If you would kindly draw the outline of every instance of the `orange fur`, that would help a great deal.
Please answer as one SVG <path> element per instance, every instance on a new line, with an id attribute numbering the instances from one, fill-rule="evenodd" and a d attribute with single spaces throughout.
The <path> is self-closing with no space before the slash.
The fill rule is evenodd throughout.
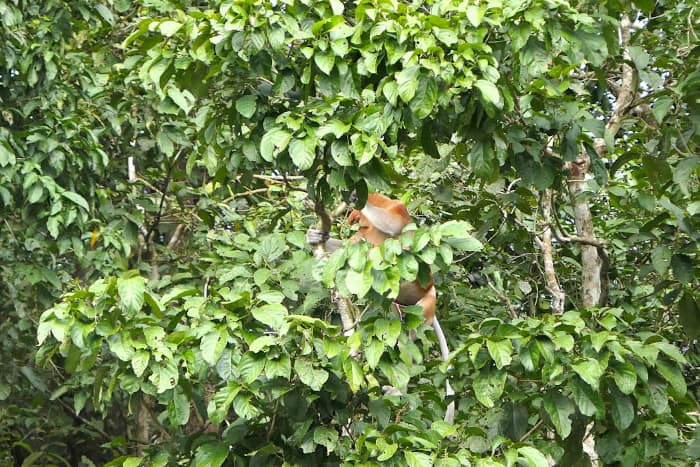
<path id="1" fill-rule="evenodd" d="M 395 238 L 405 226 L 411 223 L 411 218 L 405 205 L 399 201 L 387 197 L 378 193 L 370 193 L 365 206 L 362 210 L 353 210 L 348 217 L 348 222 L 352 224 L 359 223 L 359 228 L 357 232 L 349 241 L 353 243 L 363 240 L 367 241 L 376 246 L 380 245 L 388 238 Z M 426 323 L 431 324 L 435 315 L 436 301 L 436 293 L 431 276 L 430 283 L 425 287 L 421 286 L 418 280 L 411 282 L 405 282 L 401 284 L 399 294 L 395 302 L 403 306 L 416 305 L 422 306 Z M 393 231 L 389 232 L 379 229 L 378 225 L 384 226 L 384 229 Z"/>

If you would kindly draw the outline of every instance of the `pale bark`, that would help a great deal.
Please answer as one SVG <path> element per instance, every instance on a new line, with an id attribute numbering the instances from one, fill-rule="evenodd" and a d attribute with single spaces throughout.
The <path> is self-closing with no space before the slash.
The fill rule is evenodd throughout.
<path id="1" fill-rule="evenodd" d="M 590 165 L 590 158 L 587 153 L 582 152 L 577 159 L 566 164 L 570 174 L 567 181 L 575 218 L 576 231 L 578 236 L 589 241 L 581 242 L 582 286 L 582 304 L 584 308 L 607 305 L 608 280 L 607 276 L 608 260 L 607 253 L 602 245 L 596 245 L 597 240 L 595 234 L 592 215 L 589 203 L 585 194 L 586 178 Z M 630 56 L 627 49 L 631 34 L 631 20 L 624 14 L 620 22 L 620 39 L 623 50 L 624 61 L 621 67 L 621 73 L 620 84 L 615 102 L 615 108 L 606 126 L 606 132 L 613 139 L 620 130 L 624 118 L 632 106 L 636 92 L 636 82 L 634 70 L 630 64 Z M 602 156 L 607 150 L 604 138 L 598 138 L 595 142 L 595 148 L 597 153 Z"/>
<path id="2" fill-rule="evenodd" d="M 343 333 L 347 337 L 351 336 L 354 332 L 357 324 L 356 308 L 351 304 L 349 299 L 340 295 L 337 291 L 333 291 L 332 298 L 337 307 L 340 317 Z M 322 232 L 328 234 L 332 225 L 333 218 L 346 210 L 347 206 L 345 203 L 341 203 L 330 215 L 318 199 L 314 205 L 314 209 L 319 219 L 317 229 Z M 326 249 L 325 242 L 321 242 L 314 246 L 313 251 L 314 257 L 321 260 L 326 254 Z"/>
<path id="3" fill-rule="evenodd" d="M 538 243 L 542 251 L 543 256 L 544 276 L 547 290 L 551 293 L 552 297 L 551 305 L 553 314 L 562 314 L 564 310 L 565 298 L 565 294 L 561 287 L 556 274 L 553 257 L 552 236 L 553 238 L 552 215 L 552 204 L 553 194 L 551 189 L 547 189 L 542 193 L 541 200 L 541 207 L 543 218 L 543 230 L 541 239 L 538 239 Z"/>

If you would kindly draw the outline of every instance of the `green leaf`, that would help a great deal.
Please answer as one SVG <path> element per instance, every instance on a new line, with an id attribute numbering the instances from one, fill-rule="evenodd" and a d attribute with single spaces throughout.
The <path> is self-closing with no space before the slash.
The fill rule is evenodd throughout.
<path id="1" fill-rule="evenodd" d="M 271 303 L 273 304 L 268 304 L 258 307 L 253 308 L 251 312 L 252 316 L 258 321 L 269 326 L 274 329 L 277 330 L 283 325 L 288 314 L 287 308 L 283 304 Z"/>
<path id="2" fill-rule="evenodd" d="M 652 108 L 652 112 L 656 120 L 659 124 L 662 123 L 666 115 L 672 106 L 673 102 L 672 98 L 668 96 L 661 96 L 653 103 Z"/>
<path id="3" fill-rule="evenodd" d="M 479 5 L 473 4 L 468 6 L 466 10 L 466 14 L 467 18 L 474 28 L 479 27 L 483 19 L 485 7 Z"/>
<path id="4" fill-rule="evenodd" d="M 685 158 L 672 167 L 673 181 L 677 184 L 684 195 L 689 198 L 691 195 L 692 183 L 694 174 L 700 166 L 700 157 L 691 157 Z"/>
<path id="5" fill-rule="evenodd" d="M 359 297 L 364 297 L 370 290 L 373 282 L 373 278 L 370 268 L 366 268 L 359 272 L 353 270 L 349 270 L 346 275 L 345 284 L 349 291 Z"/>
<path id="6" fill-rule="evenodd" d="M 49 233 L 53 239 L 57 238 L 59 234 L 59 228 L 61 217 L 59 216 L 52 216 L 47 219 L 46 226 Z"/>
<path id="7" fill-rule="evenodd" d="M 635 5 L 642 11 L 646 14 L 648 14 L 652 13 L 656 4 L 656 0 L 633 0 L 634 5 Z"/>
<path id="8" fill-rule="evenodd" d="M 651 378 L 648 385 L 649 395 L 649 405 L 655 413 L 660 414 L 667 413 L 669 406 L 669 396 L 666 384 L 657 378 Z"/>
<path id="9" fill-rule="evenodd" d="M 217 363 L 226 346 L 227 342 L 228 334 L 225 328 L 220 328 L 222 329 L 212 331 L 206 334 L 201 340 L 200 345 L 200 349 L 202 353 L 202 356 L 206 363 L 213 366 Z"/>
<path id="10" fill-rule="evenodd" d="M 392 106 L 396 106 L 398 101 L 399 93 L 398 84 L 394 81 L 387 81 L 382 87 L 382 93 L 387 100 Z"/>
<path id="11" fill-rule="evenodd" d="M 0 141 L 0 167 L 4 167 L 10 165 L 10 166 L 15 165 L 16 161 L 15 155 L 11 147 L 8 143 L 4 141 Z"/>
<path id="12" fill-rule="evenodd" d="M 252 396 L 248 394 L 239 394 L 234 398 L 232 406 L 234 410 L 237 415 L 244 419 L 249 420 L 253 419 L 260 414 L 260 410 L 251 402 Z"/>
<path id="13" fill-rule="evenodd" d="M 598 361 L 592 358 L 588 358 L 578 363 L 572 365 L 572 369 L 587 383 L 594 389 L 598 390 L 599 386 L 599 382 L 602 375 L 603 371 Z"/>
<path id="14" fill-rule="evenodd" d="M 179 376 L 178 369 L 175 365 L 175 361 L 165 361 L 165 360 L 159 364 L 155 364 L 151 366 L 152 373 L 148 380 L 156 386 L 156 390 L 159 395 L 177 386 Z"/>
<path id="15" fill-rule="evenodd" d="M 653 346 L 657 348 L 667 356 L 674 360 L 674 361 L 680 365 L 686 365 L 687 361 L 683 354 L 682 354 L 677 346 L 670 343 L 663 341 L 652 343 Z"/>
<path id="16" fill-rule="evenodd" d="M 332 119 L 320 127 L 317 131 L 317 137 L 322 139 L 325 135 L 332 134 L 337 139 L 332 142 L 336 143 L 339 138 L 348 133 L 351 127 L 351 123 L 346 123 L 341 120 L 337 119 Z"/>
<path id="17" fill-rule="evenodd" d="M 613 378 L 619 390 L 624 394 L 628 395 L 633 393 L 637 383 L 637 374 L 633 365 L 627 361 L 623 363 L 616 363 L 613 367 Z"/>
<path id="18" fill-rule="evenodd" d="M 113 25 L 115 24 L 114 16 L 113 15 L 109 8 L 104 5 L 100 4 L 96 4 L 95 8 L 99 14 L 108 24 Z"/>
<path id="19" fill-rule="evenodd" d="M 298 358 L 294 364 L 294 369 L 303 384 L 308 386 L 315 391 L 320 391 L 322 387 L 328 379 L 328 372 L 322 369 L 315 369 L 311 362 L 302 358 Z"/>
<path id="20" fill-rule="evenodd" d="M 134 349 L 132 340 L 127 332 L 122 331 L 120 333 L 111 335 L 107 339 L 107 343 L 110 351 L 116 355 L 119 360 L 126 361 L 130 361 L 134 355 Z"/>
<path id="21" fill-rule="evenodd" d="M 384 351 L 385 347 L 384 343 L 376 338 L 373 338 L 366 341 L 364 345 L 364 352 L 366 360 L 370 368 L 372 369 L 376 368 Z"/>
<path id="22" fill-rule="evenodd" d="M 700 336 L 700 305 L 695 297 L 690 292 L 685 292 L 678 304 L 679 320 L 685 332 L 691 340 Z"/>
<path id="23" fill-rule="evenodd" d="M 424 119 L 430 115 L 437 101 L 438 95 L 438 88 L 434 78 L 426 76 L 422 76 L 419 81 L 419 85 L 414 96 L 409 102 L 409 106 L 412 112 L 420 119 Z"/>
<path id="24" fill-rule="evenodd" d="M 310 136 L 303 139 L 294 139 L 289 146 L 289 154 L 294 164 L 301 170 L 307 170 L 311 168 L 315 159 L 316 154 L 315 153 L 317 140 Z"/>
<path id="25" fill-rule="evenodd" d="M 627 429 L 632 423 L 635 417 L 635 411 L 633 402 L 631 397 L 613 391 L 613 397 L 611 410 L 611 414 L 614 423 L 618 430 L 623 431 Z"/>
<path id="26" fill-rule="evenodd" d="M 246 95 L 237 99 L 235 104 L 237 112 L 246 118 L 251 118 L 255 114 L 257 106 L 256 105 L 256 96 L 252 95 Z"/>
<path id="27" fill-rule="evenodd" d="M 131 363 L 134 373 L 137 377 L 141 377 L 145 371 L 148 366 L 150 359 L 150 352 L 141 350 L 136 352 L 131 359 Z"/>
<path id="28" fill-rule="evenodd" d="M 331 144 L 331 155 L 336 163 L 342 167 L 349 167 L 353 165 L 353 160 L 350 154 L 349 148 L 347 142 L 340 140 L 334 140 Z"/>
<path id="29" fill-rule="evenodd" d="M 656 363 L 656 368 L 658 372 L 666 381 L 670 383 L 672 387 L 679 397 L 684 397 L 687 391 L 687 388 L 685 380 L 681 371 L 677 366 L 672 363 L 660 358 Z"/>
<path id="30" fill-rule="evenodd" d="M 169 87 L 167 93 L 168 97 L 186 114 L 190 112 L 194 105 L 196 99 L 188 89 L 182 90 L 173 87 Z"/>
<path id="31" fill-rule="evenodd" d="M 418 87 L 419 83 L 418 79 L 420 67 L 416 65 L 403 69 L 401 72 L 397 73 L 395 77 L 398 88 L 398 95 L 404 103 L 408 103 L 414 96 Z"/>
<path id="32" fill-rule="evenodd" d="M 291 133 L 280 128 L 274 128 L 269 131 L 261 138 L 260 147 L 260 153 L 264 160 L 271 162 L 275 159 L 276 155 L 283 151 L 287 146 L 292 137 Z"/>
<path id="33" fill-rule="evenodd" d="M 648 65 L 650 61 L 650 57 L 643 47 L 639 46 L 629 46 L 627 49 L 634 64 L 636 69 L 640 71 L 644 70 Z"/>
<path id="34" fill-rule="evenodd" d="M 383 438 L 377 438 L 376 446 L 380 453 L 377 459 L 380 463 L 388 460 L 395 454 L 398 449 L 398 444 L 394 443 L 389 443 Z"/>
<path id="35" fill-rule="evenodd" d="M 689 256 L 682 254 L 674 254 L 671 259 L 671 267 L 674 275 L 678 281 L 684 284 L 690 284 L 694 279 L 693 261 Z"/>
<path id="36" fill-rule="evenodd" d="M 502 109 L 504 104 L 503 99 L 496 85 L 489 81 L 480 79 L 473 84 L 480 92 L 480 96 L 483 101 L 487 104 L 491 104 L 498 109 Z"/>
<path id="37" fill-rule="evenodd" d="M 323 445 L 326 449 L 327 455 L 334 451 L 338 441 L 339 436 L 337 431 L 331 428 L 323 427 L 322 426 L 314 428 L 313 438 L 315 443 L 319 445 Z"/>
<path id="38" fill-rule="evenodd" d="M 158 27 L 159 32 L 164 36 L 169 37 L 175 34 L 183 25 L 181 23 L 174 21 L 168 20 L 160 23 Z"/>
<path id="39" fill-rule="evenodd" d="M 183 426 L 189 421 L 190 413 L 190 402 L 186 395 L 175 391 L 173 395 L 173 400 L 168 405 L 168 413 L 171 424 L 175 426 Z"/>
<path id="40" fill-rule="evenodd" d="M 347 382 L 352 392 L 357 392 L 361 388 L 364 382 L 364 374 L 362 368 L 356 360 L 352 358 L 349 358 L 343 361 L 343 367 L 344 373 L 347 379 Z M 394 382 L 390 377 L 390 382 L 394 383 Z"/>
<path id="41" fill-rule="evenodd" d="M 252 384 L 262 373 L 266 364 L 266 360 L 265 355 L 257 355 L 252 352 L 246 352 L 241 359 L 238 365 L 238 369 L 245 383 Z"/>
<path id="42" fill-rule="evenodd" d="M 486 343 L 488 351 L 495 363 L 497 368 L 500 370 L 505 366 L 510 364 L 512 359 L 513 346 L 509 339 L 504 339 L 496 341 L 488 338 Z"/>
<path id="43" fill-rule="evenodd" d="M 527 446 L 517 448 L 518 453 L 527 460 L 529 467 L 547 467 L 550 465 L 546 458 L 540 451 L 533 447 Z"/>
<path id="44" fill-rule="evenodd" d="M 324 52 L 316 51 L 314 55 L 314 61 L 320 70 L 327 75 L 330 75 L 334 66 L 335 62 L 335 55 L 331 52 Z"/>
<path id="45" fill-rule="evenodd" d="M 653 266 L 657 273 L 661 275 L 665 274 L 669 267 L 672 255 L 671 251 L 668 247 L 664 246 L 657 246 L 652 252 L 651 257 Z"/>
<path id="46" fill-rule="evenodd" d="M 493 408 L 496 401 L 500 399 L 504 389 L 507 375 L 507 373 L 489 366 L 479 370 L 479 377 L 474 379 L 473 386 L 473 391 L 478 401 L 488 408 Z"/>
<path id="47" fill-rule="evenodd" d="M 83 208 L 84 210 L 89 211 L 89 206 L 87 201 L 80 194 L 68 191 L 63 191 L 61 194 L 62 196 L 71 201 L 77 205 Z"/>
<path id="48" fill-rule="evenodd" d="M 576 378 L 572 378 L 571 382 L 572 396 L 579 410 L 583 415 L 590 416 L 596 415 L 599 417 L 603 416 L 605 412 L 605 407 L 600 397 L 600 393 L 594 390 L 587 384 Z"/>
<path id="49" fill-rule="evenodd" d="M 404 457 L 406 461 L 406 465 L 410 467 L 432 467 L 434 463 L 432 456 L 424 453 L 418 452 L 408 451 L 404 451 Z"/>
<path id="50" fill-rule="evenodd" d="M 266 359 L 265 370 L 265 375 L 271 379 L 276 377 L 280 377 L 286 379 L 284 380 L 289 380 L 291 375 L 291 361 L 288 355 L 283 354 L 277 359 Z"/>
<path id="51" fill-rule="evenodd" d="M 575 413 L 575 405 L 569 398 L 561 394 L 555 392 L 551 392 L 543 397 L 543 406 L 555 429 L 561 438 L 567 438 L 571 432 L 571 420 L 569 417 Z"/>
<path id="52" fill-rule="evenodd" d="M 145 281 L 140 275 L 128 278 L 119 278 L 117 281 L 117 288 L 121 305 L 127 313 L 134 314 L 141 310 L 144 303 Z"/>
<path id="53" fill-rule="evenodd" d="M 227 444 L 223 443 L 209 443 L 198 446 L 193 463 L 193 467 L 220 467 L 227 459 L 229 450 Z"/>
<path id="54" fill-rule="evenodd" d="M 527 408 L 522 404 L 510 402 L 503 404 L 503 409 L 499 425 L 500 429 L 500 433 L 514 441 L 518 441 L 528 430 L 528 413 Z"/>

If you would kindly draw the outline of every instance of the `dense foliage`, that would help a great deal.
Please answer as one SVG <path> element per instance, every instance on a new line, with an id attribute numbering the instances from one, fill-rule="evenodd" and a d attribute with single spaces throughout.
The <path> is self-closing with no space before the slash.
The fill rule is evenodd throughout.
<path id="1" fill-rule="evenodd" d="M 378 0 L 342 1 L 0 0 L 0 359 L 0 462 L 21 465 L 319 465 L 323 462 L 371 465 L 682 465 L 699 463 L 698 384 L 700 317 L 700 156 L 700 12 L 692 0 L 577 2 L 541 0 L 463 2 Z M 415 232 L 373 249 L 360 242 L 319 260 L 305 243 L 305 231 L 355 193 L 360 206 L 370 189 L 404 200 L 416 221 Z M 399 317 L 389 306 L 401 280 L 424 279 L 432 270 L 439 293 L 439 315 L 452 351 L 449 362 L 440 362 L 434 335 L 415 306 Z M 344 336 L 338 324 L 336 290 L 361 313 L 354 335 Z M 446 377 L 456 391 L 457 414 L 454 424 L 444 422 Z M 340 211 L 331 235 L 346 239 L 352 234 Z"/>

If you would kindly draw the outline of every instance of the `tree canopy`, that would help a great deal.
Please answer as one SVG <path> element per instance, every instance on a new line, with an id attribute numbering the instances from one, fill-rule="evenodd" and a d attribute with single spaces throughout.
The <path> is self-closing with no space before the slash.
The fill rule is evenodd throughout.
<path id="1" fill-rule="evenodd" d="M 700 319 L 700 11 L 694 1 L 441 0 L 275 1 L 247 0 L 0 0 L 0 368 L 0 462 L 30 465 L 462 465 L 489 466 L 680 465 L 700 462 L 698 387 Z M 343 240 L 353 235 L 344 215 L 375 190 L 403 201 L 414 219 L 413 232 L 374 248 L 364 242 L 314 256 L 304 234 L 312 226 Z M 452 352 L 445 363 L 418 307 L 406 307 L 400 317 L 390 305 L 402 281 L 425 281 L 432 272 L 438 292 L 438 313 Z M 354 332 L 343 332 L 339 312 L 351 313 Z M 454 424 L 442 420 L 450 401 L 458 407 Z M 456 395 L 444 394 L 448 378 Z"/>

